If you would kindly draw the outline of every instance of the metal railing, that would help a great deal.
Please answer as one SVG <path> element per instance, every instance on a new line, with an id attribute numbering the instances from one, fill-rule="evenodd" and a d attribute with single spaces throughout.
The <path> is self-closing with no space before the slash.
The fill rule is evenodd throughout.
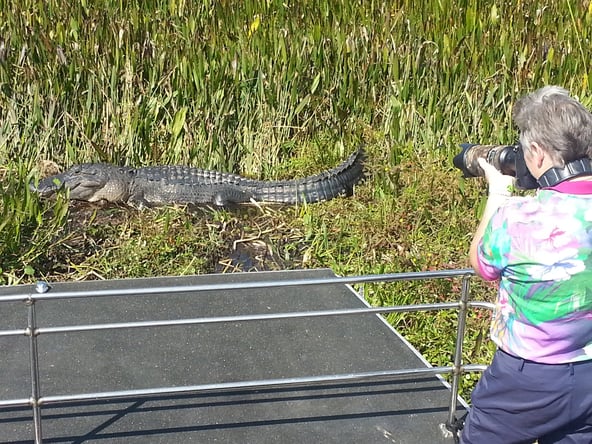
<path id="1" fill-rule="evenodd" d="M 417 375 L 432 375 L 451 374 L 450 399 L 447 424 L 454 424 L 456 413 L 460 380 L 463 372 L 484 371 L 485 365 L 462 363 L 462 350 L 468 308 L 473 307 L 492 309 L 494 304 L 469 300 L 470 290 L 469 282 L 474 273 L 471 269 L 452 270 L 337 277 L 308 278 L 289 280 L 165 286 L 141 288 L 67 291 L 50 291 L 50 286 L 44 282 L 38 282 L 29 295 L 19 294 L 0 296 L 0 303 L 21 301 L 25 303 L 28 314 L 27 327 L 0 331 L 0 338 L 12 336 L 27 336 L 29 345 L 30 388 L 31 394 L 30 398 L 14 399 L 0 399 L 0 407 L 32 407 L 35 444 L 41 444 L 43 440 L 41 408 L 48 405 L 71 402 L 123 399 L 157 395 L 162 396 L 186 393 L 198 393 L 216 390 L 275 388 L 332 382 L 349 382 L 377 378 Z M 411 312 L 458 309 L 458 322 L 453 364 L 449 366 L 416 368 L 369 372 L 219 383 L 86 393 L 77 393 L 66 395 L 43 395 L 40 390 L 41 382 L 39 363 L 38 336 L 43 335 L 124 329 L 141 329 L 172 326 L 304 318 Z M 424 304 L 296 312 L 208 317 L 166 320 L 74 325 L 68 326 L 44 327 L 37 324 L 36 307 L 37 302 L 61 299 L 94 298 L 113 296 L 120 297 L 172 293 L 328 285 L 341 284 L 348 285 L 369 283 L 437 279 L 444 278 L 463 278 L 458 301 Z"/>

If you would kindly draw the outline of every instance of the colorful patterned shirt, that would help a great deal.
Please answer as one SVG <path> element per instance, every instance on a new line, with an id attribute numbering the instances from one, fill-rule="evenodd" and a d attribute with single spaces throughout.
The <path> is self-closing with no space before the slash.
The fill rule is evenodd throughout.
<path id="1" fill-rule="evenodd" d="M 480 274 L 487 280 L 501 279 L 491 329 L 492 340 L 503 350 L 513 355 L 537 362 L 555 364 L 592 359 L 592 181 L 572 181 L 561 183 L 552 188 L 538 190 L 535 196 L 512 198 L 495 213 L 489 222 L 478 249 Z"/>

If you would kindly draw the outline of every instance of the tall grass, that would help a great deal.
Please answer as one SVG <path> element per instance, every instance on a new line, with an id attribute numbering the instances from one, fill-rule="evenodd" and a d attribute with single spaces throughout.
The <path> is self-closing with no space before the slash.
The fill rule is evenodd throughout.
<path id="1" fill-rule="evenodd" d="M 461 179 L 450 163 L 461 141 L 512 142 L 516 135 L 510 123 L 511 105 L 517 97 L 547 83 L 563 85 L 591 106 L 590 86 L 592 5 L 587 1 L 554 0 L 545 4 L 531 0 L 512 2 L 464 0 L 410 1 L 265 0 L 227 1 L 114 1 L 0 0 L 0 169 L 2 193 L 0 200 L 0 283 L 27 282 L 37 278 L 62 279 L 200 273 L 233 269 L 237 240 L 255 239 L 277 267 L 329 266 L 341 274 L 369 273 L 465 267 L 469 240 L 483 205 L 482 181 Z M 44 202 L 31 195 L 27 184 L 53 167 L 85 161 L 102 161 L 134 165 L 182 163 L 269 179 L 314 173 L 342 159 L 361 142 L 366 143 L 368 178 L 353 198 L 279 211 L 257 210 L 244 213 L 191 213 L 165 209 L 141 214 L 130 210 L 68 207 L 63 200 Z M 390 317 L 435 364 L 450 358 L 432 353 L 438 335 L 445 344 L 451 332 L 447 316 L 432 320 Z M 373 304 L 437 301 L 453 287 L 448 282 L 421 287 L 374 287 L 366 293 Z M 476 350 L 488 320 L 478 315 L 469 340 Z M 493 289 L 485 287 L 477 291 L 489 298 Z"/>
<path id="2" fill-rule="evenodd" d="M 409 2 L 284 2 L 279 0 L 235 2 L 67 2 L 26 0 L 22 2 L 4 2 L 0 30 L 3 40 L 1 79 L 4 114 L 16 108 L 19 115 L 31 115 L 33 127 L 26 140 L 3 151 L 16 155 L 29 144 L 36 147 L 34 154 L 65 163 L 91 159 L 129 163 L 184 162 L 214 168 L 255 171 L 272 166 L 292 151 L 292 141 L 328 130 L 335 138 L 359 136 L 356 126 L 361 121 L 386 134 L 395 154 L 401 144 L 412 142 L 415 148 L 430 150 L 457 137 L 485 140 L 507 138 L 507 108 L 516 95 L 548 81 L 561 83 L 577 94 L 586 94 L 590 54 L 586 49 L 590 11 L 562 0 L 542 7 L 536 2 L 506 3 L 444 0 L 420 5 Z"/>

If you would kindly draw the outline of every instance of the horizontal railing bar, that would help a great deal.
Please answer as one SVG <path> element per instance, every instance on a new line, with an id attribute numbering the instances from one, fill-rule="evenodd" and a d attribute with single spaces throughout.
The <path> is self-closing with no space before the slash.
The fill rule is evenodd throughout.
<path id="1" fill-rule="evenodd" d="M 178 326 L 204 324 L 272 320 L 337 316 L 372 314 L 400 312 L 411 312 L 431 310 L 445 310 L 459 307 L 459 302 L 450 302 L 446 303 L 422 304 L 385 307 L 328 310 L 263 314 L 207 317 L 187 319 L 152 321 L 144 321 L 71 326 L 43 327 L 35 329 L 35 334 L 49 334 L 106 330 L 157 327 Z"/>
<path id="2" fill-rule="evenodd" d="M 24 407 L 31 406 L 32 402 L 30 398 L 21 398 L 23 399 L 4 400 L 0 400 L 0 408 L 13 407 Z"/>
<path id="3" fill-rule="evenodd" d="M 449 270 L 368 275 L 356 276 L 315 278 L 273 281 L 263 281 L 235 283 L 201 284 L 192 285 L 155 287 L 124 289 L 61 291 L 49 291 L 45 293 L 38 293 L 32 292 L 27 295 L 18 295 L 0 296 L 0 302 L 9 302 L 29 300 L 66 299 L 115 296 L 130 296 L 149 295 L 165 293 L 173 293 L 228 290 L 284 287 L 291 286 L 345 284 L 357 284 L 361 283 L 405 281 L 427 279 L 452 278 L 475 274 L 472 269 L 459 269 L 455 270 Z"/>
<path id="4" fill-rule="evenodd" d="M 459 307 L 458 301 L 448 303 L 422 304 L 356 309 L 350 309 L 286 313 L 251 315 L 229 316 L 174 320 L 150 321 L 145 321 L 125 323 L 113 323 L 90 325 L 51 327 L 37 328 L 36 334 L 51 334 L 73 332 L 95 331 L 113 329 L 191 325 L 211 323 L 239 322 L 307 317 L 355 315 L 379 313 L 407 312 L 450 309 Z M 27 328 L 10 330 L 0 331 L 0 337 L 17 336 L 24 336 L 28 334 Z M 468 306 L 493 309 L 495 304 L 479 301 L 469 301 Z"/>
<path id="5" fill-rule="evenodd" d="M 355 315 L 378 313 L 407 312 L 450 309 L 459 307 L 459 302 L 449 303 L 421 304 L 372 308 L 334 310 L 269 314 L 214 317 L 176 320 L 150 321 L 123 323 L 113 323 L 90 325 L 37 328 L 36 334 L 51 334 L 73 332 L 95 331 L 113 329 L 156 327 L 191 325 L 211 323 L 239 322 L 307 317 Z M 0 337 L 17 336 L 27 335 L 27 329 L 16 329 L 12 330 L 0 331 Z M 479 301 L 470 301 L 469 306 L 493 309 L 495 304 Z"/>
<path id="6" fill-rule="evenodd" d="M 469 306 L 479 308 L 484 308 L 492 310 L 496 309 L 495 308 L 495 304 L 493 303 L 481 301 L 469 301 L 468 304 Z"/>
<path id="7" fill-rule="evenodd" d="M 459 307 L 459 302 L 423 304 L 356 309 L 328 310 L 322 311 L 285 313 L 215 317 L 175 320 L 150 321 L 123 323 L 113 323 L 90 325 L 37 328 L 36 334 L 51 334 L 71 332 L 97 331 L 101 330 L 114 329 L 192 325 L 211 323 L 239 322 L 307 317 L 355 315 L 378 313 L 407 312 L 450 309 Z M 27 329 L 15 329 L 11 330 L 0 331 L 0 337 L 17 336 L 24 336 L 28 334 Z M 469 306 L 493 309 L 495 304 L 479 301 L 470 301 Z"/>
<path id="8" fill-rule="evenodd" d="M 488 365 L 484 364 L 467 364 L 462 366 L 462 371 L 465 372 L 481 372 L 485 371 L 488 367 Z"/>
<path id="9" fill-rule="evenodd" d="M 8 330 L 0 331 L 0 337 L 7 336 L 23 336 L 27 334 L 27 329 L 16 329 L 12 330 Z"/>
<path id="10" fill-rule="evenodd" d="M 119 391 L 69 395 L 61 395 L 47 396 L 40 398 L 39 403 L 44 405 L 71 402 L 140 397 L 155 395 L 172 395 L 191 392 L 195 393 L 218 390 L 233 390 L 297 386 L 307 384 L 337 382 L 344 382 L 367 379 L 374 379 L 388 377 L 399 377 L 422 374 L 438 374 L 451 373 L 454 369 L 448 365 L 444 367 L 433 367 L 413 369 L 404 369 L 381 372 L 356 373 L 344 375 L 328 375 L 316 377 L 289 378 L 273 380 L 267 380 L 210 384 L 174 387 L 165 387 L 149 389 Z M 0 408 L 13 407 L 29 407 L 33 401 L 29 398 L 9 400 L 0 400 Z M 469 364 L 462 367 L 462 372 L 483 372 L 488 366 L 479 364 Z"/>
<path id="11" fill-rule="evenodd" d="M 301 377 L 277 379 L 234 382 L 205 384 L 200 385 L 129 390 L 68 395 L 44 396 L 38 399 L 38 405 L 44 405 L 60 403 L 112 399 L 131 398 L 138 397 L 172 395 L 192 392 L 197 393 L 229 390 L 275 388 L 301 386 L 313 384 L 332 383 L 341 383 L 380 378 L 410 376 L 451 373 L 454 367 L 427 367 L 423 368 L 378 371 L 361 373 L 326 375 L 311 377 Z M 483 371 L 485 366 L 473 364 L 463 366 L 463 371 Z"/>

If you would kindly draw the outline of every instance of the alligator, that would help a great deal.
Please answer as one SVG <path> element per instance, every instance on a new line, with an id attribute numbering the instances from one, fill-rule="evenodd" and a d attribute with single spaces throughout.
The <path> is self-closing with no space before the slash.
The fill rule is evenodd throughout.
<path id="1" fill-rule="evenodd" d="M 294 180 L 276 181 L 266 181 L 250 179 L 239 175 L 186 166 L 151 166 L 136 168 L 105 163 L 87 163 L 77 164 L 62 173 L 44 178 L 38 184 L 32 183 L 29 188 L 43 197 L 49 197 L 65 188 L 69 199 L 78 201 L 122 203 L 138 207 L 151 207 L 176 204 L 212 205 L 218 207 L 222 207 L 252 203 L 271 203 L 286 204 L 311 203 L 329 200 L 339 196 L 351 196 L 355 185 L 363 178 L 365 153 L 361 148 L 349 155 L 349 158 L 336 167 L 318 174 Z"/>

